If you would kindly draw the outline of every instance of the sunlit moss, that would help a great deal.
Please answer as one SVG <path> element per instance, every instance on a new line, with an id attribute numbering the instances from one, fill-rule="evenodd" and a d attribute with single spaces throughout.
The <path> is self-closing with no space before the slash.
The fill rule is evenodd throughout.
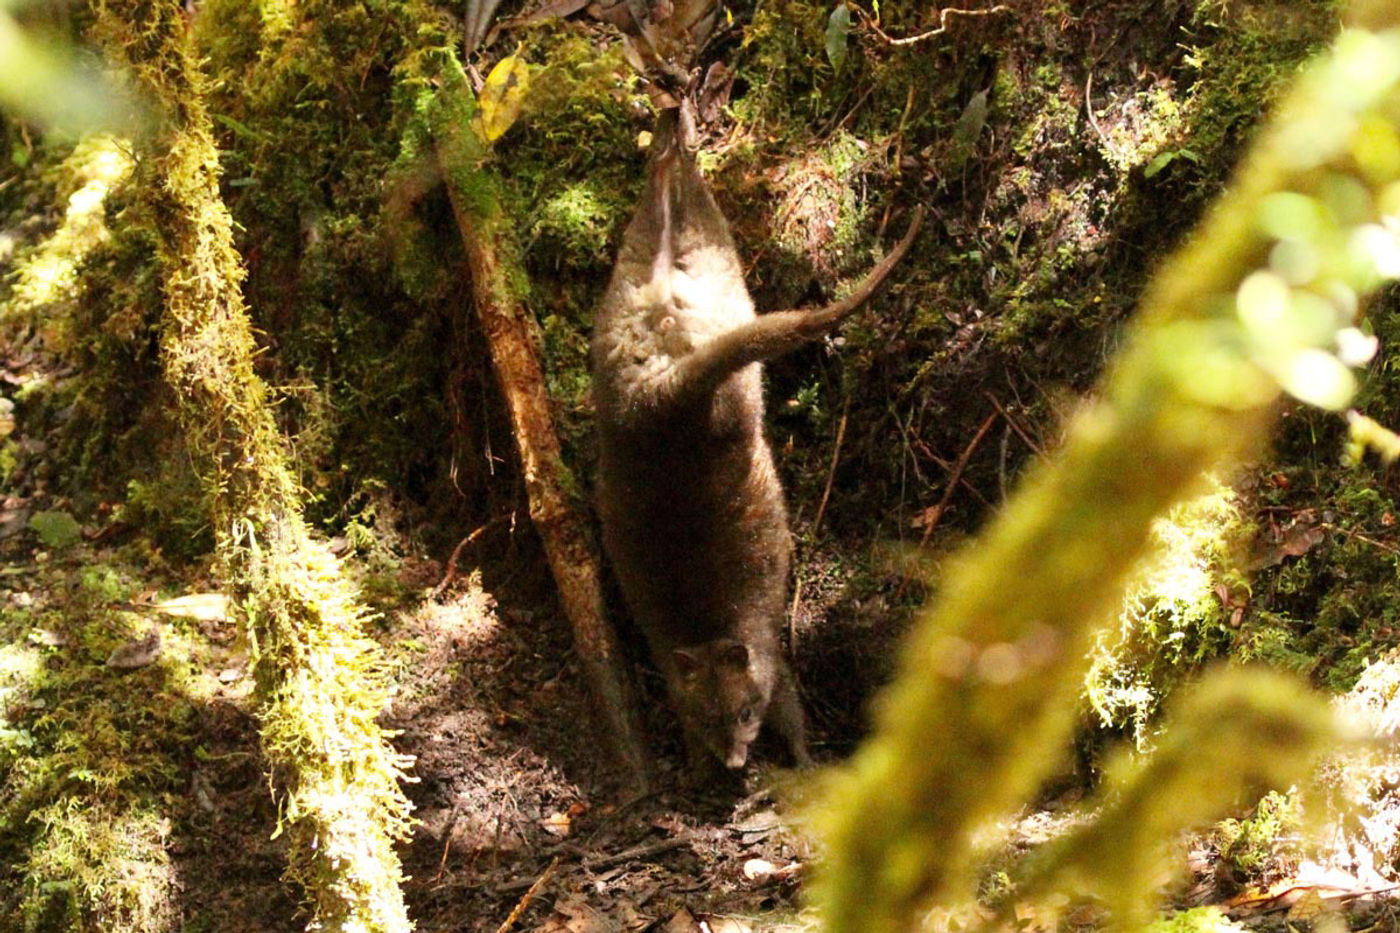
<path id="1" fill-rule="evenodd" d="M 1246 928 L 1232 921 L 1217 907 L 1195 907 L 1154 921 L 1143 929 L 1143 933 L 1245 933 Z"/>
<path id="2" fill-rule="evenodd" d="M 1117 171 L 1125 174 L 1135 168 L 1146 168 L 1179 140 L 1183 125 L 1181 101 L 1172 88 L 1159 85 L 1110 105 L 1107 112 L 1101 112 L 1096 119 L 1103 134 L 1101 151 Z"/>
<path id="3" fill-rule="evenodd" d="M 1229 818 L 1218 823 L 1210 835 L 1210 839 L 1225 866 L 1240 880 L 1259 879 L 1261 871 L 1270 866 L 1286 871 L 1286 859 L 1291 860 L 1296 868 L 1300 819 L 1299 804 L 1295 795 L 1277 790 L 1266 793 L 1251 814 L 1243 818 Z"/>
<path id="4" fill-rule="evenodd" d="M 1175 684 L 1205 660 L 1226 649 L 1230 641 L 1229 617 L 1231 593 L 1240 588 L 1236 557 L 1250 530 L 1234 492 L 1214 477 L 1207 478 L 1208 491 L 1176 507 L 1152 523 L 1149 554 L 1136 570 L 1115 625 L 1100 632 L 1085 689 L 1089 704 L 1104 726 L 1128 731 L 1140 748 L 1147 742 L 1152 715 Z"/>
<path id="5" fill-rule="evenodd" d="M 6 611 L 3 625 L 11 646 L 5 649 L 0 693 L 7 701 L 0 729 L 0 858 L 25 881 L 0 907 L 0 927 L 38 933 L 98 929 L 122 933 L 160 933 L 177 927 L 179 886 L 166 845 L 178 808 L 197 716 L 187 694 L 184 664 L 161 659 L 136 671 L 118 672 L 103 663 L 114 648 L 146 633 L 151 621 L 111 609 L 108 599 L 127 577 L 125 571 L 95 561 L 72 566 L 57 562 L 30 583 L 51 602 L 44 610 Z"/>
<path id="6" fill-rule="evenodd" d="M 20 685 L 32 681 L 41 669 L 42 659 L 37 650 L 20 643 L 12 643 L 0 647 L 0 684 L 0 689 L 15 689 L 15 685 Z"/>
<path id="7" fill-rule="evenodd" d="M 78 286 L 77 271 L 89 254 L 109 237 L 105 214 L 105 201 L 110 191 L 129 177 L 133 165 L 129 143 L 108 135 L 98 135 L 82 141 L 57 169 L 61 193 L 67 190 L 65 215 L 56 231 L 20 262 L 16 270 L 12 297 L 5 314 L 35 314 L 58 302 L 74 299 Z"/>
<path id="8" fill-rule="evenodd" d="M 169 817 L 150 807 L 113 808 L 108 804 L 67 798 L 33 812 L 28 818 L 38 826 L 28 859 L 22 912 L 26 932 L 99 929 L 113 933 L 163 933 L 179 929 L 178 879 L 165 846 L 172 826 Z"/>

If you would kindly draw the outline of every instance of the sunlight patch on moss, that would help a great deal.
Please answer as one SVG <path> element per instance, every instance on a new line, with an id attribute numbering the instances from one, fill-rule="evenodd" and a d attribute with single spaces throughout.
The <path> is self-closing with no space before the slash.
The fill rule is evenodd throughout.
<path id="1" fill-rule="evenodd" d="M 1147 744 L 1154 712 L 1175 683 L 1229 644 L 1228 614 L 1216 589 L 1223 586 L 1227 599 L 1232 587 L 1241 585 L 1234 564 L 1235 553 L 1247 537 L 1248 528 L 1236 493 L 1214 477 L 1207 478 L 1208 489 L 1152 523 L 1148 556 L 1141 561 L 1128 587 L 1116 624 L 1099 633 L 1085 687 L 1087 701 L 1104 726 L 1128 730 L 1139 749 Z"/>
<path id="2" fill-rule="evenodd" d="M 1245 933 L 1246 929 L 1229 919 L 1218 907 L 1209 906 L 1193 908 L 1155 920 L 1144 929 L 1143 933 Z"/>
<path id="3" fill-rule="evenodd" d="M 152 623 L 138 614 L 111 610 L 108 597 L 129 587 L 127 570 L 86 557 L 53 562 L 27 585 L 45 597 L 33 610 L 4 612 L 9 647 L 3 651 L 0 693 L 6 700 L 0 733 L 0 857 L 26 880 L 15 901 L 4 902 L 0 928 L 13 921 L 32 933 L 95 929 L 124 933 L 159 933 L 176 927 L 179 886 L 166 845 L 176 815 L 197 716 L 186 691 L 188 662 L 200 646 L 181 647 L 166 639 L 161 657 L 147 667 L 120 673 L 104 663 L 113 649 L 149 631 Z"/>
<path id="4" fill-rule="evenodd" d="M 105 218 L 105 201 L 110 191 L 129 177 L 133 164 L 127 142 L 104 134 L 91 137 L 78 144 L 72 154 L 58 167 L 58 174 L 68 191 L 64 216 L 59 228 L 19 264 L 8 314 L 34 313 L 57 302 L 74 298 L 78 285 L 77 269 L 90 253 L 110 237 Z"/>
<path id="5" fill-rule="evenodd" d="M 1173 85 L 1162 83 L 1111 103 L 1097 112 L 1096 123 L 1102 134 L 1100 151 L 1124 178 L 1134 168 L 1145 167 L 1177 140 L 1183 128 L 1183 113 Z"/>
<path id="6" fill-rule="evenodd" d="M 107 933 L 160 933 L 178 928 L 177 894 L 180 885 L 166 849 L 171 821 L 147 805 L 114 810 L 110 804 L 70 799 L 61 800 L 32 813 L 29 818 L 40 827 L 28 861 L 23 912 L 26 930 L 43 931 L 101 929 Z"/>
<path id="7" fill-rule="evenodd" d="M 616 209 L 608 203 L 591 179 L 570 184 L 551 196 L 540 205 L 537 217 L 530 231 L 532 236 L 548 238 L 557 242 L 559 251 L 566 256 L 579 256 L 593 262 L 607 259 L 610 229 Z"/>
<path id="8" fill-rule="evenodd" d="M 42 668 L 42 659 L 37 651 L 18 642 L 0 646 L 0 694 L 17 689 L 22 684 L 33 681 Z"/>

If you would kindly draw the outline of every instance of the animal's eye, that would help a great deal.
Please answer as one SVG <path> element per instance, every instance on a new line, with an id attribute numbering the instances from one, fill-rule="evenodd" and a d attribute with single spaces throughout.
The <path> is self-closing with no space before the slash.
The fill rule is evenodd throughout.
<path id="1" fill-rule="evenodd" d="M 752 709 L 748 706 L 744 706 L 739 715 L 739 722 L 742 724 L 746 724 L 752 720 Z"/>

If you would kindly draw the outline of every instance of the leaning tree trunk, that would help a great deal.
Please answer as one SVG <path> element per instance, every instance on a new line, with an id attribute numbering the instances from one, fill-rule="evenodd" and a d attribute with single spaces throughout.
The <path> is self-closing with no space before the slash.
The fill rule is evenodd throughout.
<path id="1" fill-rule="evenodd" d="M 162 129 L 147 150 L 163 189 L 151 192 L 160 222 L 159 258 L 165 303 L 160 350 L 163 371 L 176 399 L 177 413 L 211 496 L 217 553 L 224 582 L 246 614 L 256 662 L 262 749 L 279 787 L 282 828 L 291 831 L 289 875 L 303 886 L 313 911 L 312 927 L 326 930 L 409 931 L 400 885 L 402 874 L 393 843 L 407 835 L 408 804 L 398 784 L 409 761 L 393 751 L 376 719 L 386 700 L 386 681 L 373 643 L 363 636 L 357 595 L 326 550 L 312 541 L 303 520 L 299 491 L 272 413 L 269 389 L 253 370 L 255 344 L 240 288 L 244 270 L 233 244 L 231 219 L 218 190 L 219 163 L 206 104 L 205 80 L 191 52 L 182 6 L 167 0 L 98 0 L 99 30 L 163 112 Z"/>
<path id="2" fill-rule="evenodd" d="M 510 414 L 525 480 L 531 518 L 540 536 L 571 629 L 575 652 L 583 668 L 605 736 L 628 778 L 638 789 L 647 785 L 647 763 L 630 680 L 616 634 L 606 615 L 602 592 L 601 555 L 583 516 L 567 494 L 571 484 L 551 415 L 536 327 L 511 282 L 518 274 L 513 237 L 492 180 L 482 167 L 488 148 L 472 128 L 473 102 L 465 81 L 448 80 L 429 108 L 429 132 L 470 268 L 472 298 Z"/>

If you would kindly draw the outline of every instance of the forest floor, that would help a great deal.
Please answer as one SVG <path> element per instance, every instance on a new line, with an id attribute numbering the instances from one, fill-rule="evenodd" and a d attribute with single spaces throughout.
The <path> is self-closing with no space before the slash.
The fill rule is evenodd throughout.
<path id="1" fill-rule="evenodd" d="M 414 597 L 380 615 L 372 628 L 387 652 L 395 686 L 385 721 L 399 733 L 395 744 L 416 759 L 409 791 L 418 821 L 404 853 L 410 909 L 420 931 L 583 933 L 807 930 L 800 893 L 814 853 L 799 827 L 804 784 L 769 764 L 779 753 L 774 745 L 759 748 L 759 763 L 727 787 L 688 787 L 659 683 L 646 681 L 647 722 L 662 762 L 656 791 L 640 797 L 622 791 L 593 734 L 567 637 L 529 534 L 505 533 L 494 571 L 465 570 L 437 597 L 427 595 L 444 572 L 438 560 L 404 558 L 396 583 Z M 170 567 L 117 524 L 75 526 L 66 541 L 41 531 L 66 503 L 11 496 L 0 507 L 2 640 L 10 645 L 1 692 L 9 722 L 28 722 L 41 746 L 45 719 L 94 718 L 131 734 L 110 736 L 97 725 L 86 726 L 131 759 L 138 781 L 163 787 L 163 842 L 170 859 L 168 885 L 179 930 L 295 932 L 305 925 L 291 890 L 280 881 L 285 843 L 274 834 L 278 816 L 258 752 L 245 644 L 201 569 Z M 1203 842 L 1190 850 L 1191 883 L 1177 889 L 1177 906 L 1216 903 L 1250 930 L 1309 930 L 1320 906 L 1345 909 L 1352 929 L 1396 929 L 1400 919 L 1392 893 L 1335 876 L 1305 878 L 1282 864 L 1264 867 L 1267 889 L 1222 894 L 1216 854 Z M 1068 785 L 1008 830 L 1002 866 L 1066 826 L 1081 789 Z M 1106 919 L 1092 903 L 1057 906 L 1053 917 L 1002 902 L 1021 930 L 1092 930 Z M 856 738 L 849 719 L 811 702 L 817 756 L 829 761 Z M 811 695 L 823 684 L 821 645 L 799 632 L 797 661 Z M 929 927 L 950 930 L 990 910 L 970 907 Z M 25 885 L 14 877 L 0 906 L 8 916 Z M 32 662 L 27 683 L 15 652 L 23 650 Z M 827 580 L 801 619 L 815 615 Z"/>

